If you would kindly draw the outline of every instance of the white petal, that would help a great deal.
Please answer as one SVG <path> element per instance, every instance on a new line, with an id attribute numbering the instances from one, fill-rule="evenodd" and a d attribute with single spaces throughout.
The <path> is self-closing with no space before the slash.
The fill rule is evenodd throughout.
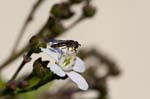
<path id="1" fill-rule="evenodd" d="M 49 50 L 53 51 L 55 53 L 56 51 L 58 58 L 57 56 L 58 61 L 59 61 L 61 57 L 64 53 L 61 49 L 57 48 L 49 48 Z"/>
<path id="2" fill-rule="evenodd" d="M 61 51 L 59 49 L 47 48 L 41 48 L 42 51 L 46 53 L 52 58 L 57 61 L 58 61 L 61 55 Z"/>
<path id="3" fill-rule="evenodd" d="M 66 75 L 65 72 L 57 65 L 55 64 L 50 66 L 50 70 L 57 75 L 61 77 L 64 77 Z"/>
<path id="4" fill-rule="evenodd" d="M 50 47 L 53 43 L 54 42 L 49 42 L 48 44 Z"/>
<path id="5" fill-rule="evenodd" d="M 73 68 L 73 70 L 81 73 L 85 71 L 86 67 L 85 69 L 85 65 L 83 61 L 78 57 L 77 56 L 75 64 Z"/>
<path id="6" fill-rule="evenodd" d="M 79 88 L 83 90 L 87 90 L 88 89 L 88 85 L 85 79 L 79 74 L 73 71 L 69 72 L 67 74 L 70 79 L 77 84 Z"/>

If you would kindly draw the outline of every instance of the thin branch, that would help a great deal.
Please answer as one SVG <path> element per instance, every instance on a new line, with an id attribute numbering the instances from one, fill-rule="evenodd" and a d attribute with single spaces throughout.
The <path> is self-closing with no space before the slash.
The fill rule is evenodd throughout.
<path id="1" fill-rule="evenodd" d="M 82 17 L 80 17 L 75 21 L 67 27 L 65 31 L 67 31 L 73 28 L 74 27 L 84 19 L 84 17 L 80 16 Z"/>
<path id="2" fill-rule="evenodd" d="M 12 54 L 11 52 L 12 55 L 15 53 L 18 46 L 24 34 L 27 27 L 32 20 L 33 20 L 35 12 L 36 12 L 39 7 L 43 2 L 44 1 L 46 0 L 38 0 L 33 6 L 27 18 L 20 31 L 14 46 L 12 50 Z"/>
<path id="3" fill-rule="evenodd" d="M 26 51 L 28 47 L 27 45 L 17 53 L 7 59 L 6 60 L 0 67 L 0 71 L 6 67 L 11 63 L 21 56 L 25 51 L 26 53 Z"/>
<path id="4" fill-rule="evenodd" d="M 30 55 L 31 57 L 32 53 L 28 53 L 26 56 L 25 54 L 22 62 L 18 68 L 15 73 L 12 77 L 10 81 L 15 80 L 15 79 L 21 70 L 25 65 L 27 63 L 31 60 Z"/>

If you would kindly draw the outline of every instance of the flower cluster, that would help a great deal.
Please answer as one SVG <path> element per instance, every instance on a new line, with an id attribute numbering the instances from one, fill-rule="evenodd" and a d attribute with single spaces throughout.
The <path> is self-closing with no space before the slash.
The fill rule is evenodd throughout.
<path id="1" fill-rule="evenodd" d="M 76 49 L 75 49 L 72 47 L 62 46 L 64 47 L 51 47 L 51 45 L 55 42 L 50 42 L 47 47 L 48 48 L 41 48 L 42 51 L 46 53 L 53 59 L 54 59 L 55 62 L 49 66 L 48 66 L 53 73 L 61 77 L 63 77 L 68 76 L 72 81 L 76 83 L 81 90 L 86 90 L 88 89 L 88 85 L 86 81 L 80 74 L 81 72 L 82 74 L 85 70 L 85 65 L 83 61 L 78 57 L 77 58 L 77 53 Z"/>

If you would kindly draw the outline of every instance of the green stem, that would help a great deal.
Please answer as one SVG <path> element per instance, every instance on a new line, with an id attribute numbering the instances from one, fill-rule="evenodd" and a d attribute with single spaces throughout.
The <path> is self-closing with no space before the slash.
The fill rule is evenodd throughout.
<path id="1" fill-rule="evenodd" d="M 27 63 L 30 61 L 30 56 L 33 54 L 29 52 L 27 55 L 25 55 L 23 60 L 19 67 L 15 73 L 12 77 L 10 81 L 15 80 L 15 79 L 21 70 L 25 65 Z"/>
<path id="2" fill-rule="evenodd" d="M 19 73 L 20 71 L 26 63 L 25 63 L 23 60 L 21 64 L 11 79 L 11 81 L 15 79 Z"/>
<path id="3" fill-rule="evenodd" d="M 68 76 L 62 77 L 60 77 L 56 75 L 50 71 L 49 72 L 48 74 L 47 74 L 42 78 L 37 77 L 37 76 L 32 73 L 32 74 L 28 76 L 30 77 L 26 77 L 28 78 L 24 80 L 28 82 L 28 86 L 27 86 L 23 88 L 16 87 L 18 88 L 14 91 L 17 93 L 23 93 L 36 90 L 46 84 L 54 80 L 59 79 L 66 79 L 67 77 Z"/>

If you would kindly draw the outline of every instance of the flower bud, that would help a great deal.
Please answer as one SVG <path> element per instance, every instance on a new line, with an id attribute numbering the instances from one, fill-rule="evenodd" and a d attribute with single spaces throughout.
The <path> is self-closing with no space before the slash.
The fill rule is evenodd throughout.
<path id="1" fill-rule="evenodd" d="M 56 35 L 58 35 L 64 32 L 65 30 L 65 29 L 61 23 L 58 23 L 54 25 L 51 29 L 52 33 Z"/>
<path id="2" fill-rule="evenodd" d="M 48 29 L 46 29 L 41 35 L 46 42 L 51 38 L 54 38 L 52 36 L 52 32 Z"/>
<path id="3" fill-rule="evenodd" d="M 71 11 L 70 6 L 68 3 L 62 3 L 60 4 L 56 4 L 52 7 L 51 14 L 55 17 L 59 18 L 60 19 L 68 19 L 72 17 L 74 13 Z"/>
<path id="4" fill-rule="evenodd" d="M 64 26 L 63 25 L 60 20 L 56 19 L 58 18 L 50 17 L 48 21 L 48 28 L 50 29 L 51 33 L 51 38 L 55 37 L 60 34 L 64 32 L 65 30 Z"/>
<path id="5" fill-rule="evenodd" d="M 83 7 L 83 15 L 84 17 L 88 17 L 89 18 L 94 16 L 96 12 L 96 8 L 90 5 L 87 5 Z"/>
<path id="6" fill-rule="evenodd" d="M 46 48 L 46 44 L 45 40 L 38 36 L 33 36 L 30 40 L 30 51 L 33 53 L 40 53 L 41 51 L 40 47 Z"/>
<path id="7" fill-rule="evenodd" d="M 115 65 L 111 65 L 111 67 L 109 67 L 109 75 L 114 76 L 119 76 L 120 74 L 120 69 Z"/>
<path id="8" fill-rule="evenodd" d="M 82 2 L 83 1 L 85 0 L 70 0 L 71 3 L 78 4 Z"/>
<path id="9" fill-rule="evenodd" d="M 41 58 L 39 58 L 34 62 L 33 67 L 33 74 L 36 76 L 40 78 L 43 78 L 44 76 L 50 72 L 50 71 L 47 67 L 47 66 L 49 62 L 50 61 L 42 61 Z"/>

